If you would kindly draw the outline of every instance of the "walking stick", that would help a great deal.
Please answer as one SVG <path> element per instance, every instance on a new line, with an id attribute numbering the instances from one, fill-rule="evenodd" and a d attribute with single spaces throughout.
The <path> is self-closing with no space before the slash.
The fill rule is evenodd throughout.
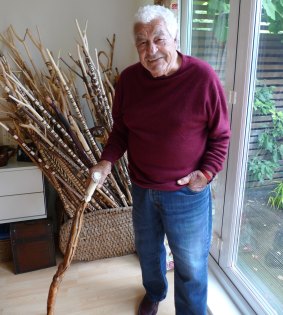
<path id="1" fill-rule="evenodd" d="M 95 172 L 89 185 L 86 191 L 83 201 L 80 206 L 78 210 L 77 210 L 73 219 L 72 225 L 68 242 L 66 250 L 63 261 L 59 265 L 57 271 L 53 277 L 53 279 L 49 289 L 47 304 L 47 315 L 54 315 L 54 311 L 56 298 L 59 288 L 61 282 L 65 273 L 70 266 L 76 249 L 79 238 L 79 235 L 82 227 L 83 219 L 83 214 L 98 184 L 101 175 L 99 172 Z"/>

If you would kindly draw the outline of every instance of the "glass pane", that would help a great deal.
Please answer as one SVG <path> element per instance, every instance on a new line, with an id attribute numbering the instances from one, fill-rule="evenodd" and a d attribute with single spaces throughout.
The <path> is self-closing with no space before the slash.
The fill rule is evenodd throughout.
<path id="1" fill-rule="evenodd" d="M 214 69 L 217 73 L 224 87 L 225 87 L 225 77 L 226 59 L 228 24 L 229 20 L 230 4 L 229 0 L 221 0 L 199 1 L 193 0 L 193 12 L 191 55 L 198 57 L 208 62 Z M 212 184 L 213 208 L 213 230 L 212 253 L 217 260 L 219 253 L 217 246 L 218 238 L 221 234 L 222 219 L 224 192 L 223 185 L 220 184 L 220 179 L 218 174 Z"/>
<path id="2" fill-rule="evenodd" d="M 254 292 L 258 292 L 279 314 L 283 314 L 283 167 L 283 114 L 282 109 L 283 103 L 283 7 L 279 1 L 263 1 L 258 57 L 256 73 L 255 91 L 253 103 L 253 110 L 249 146 L 247 172 L 245 180 L 245 187 L 244 202 L 242 212 L 240 235 L 236 262 L 236 266 L 247 279 L 253 287 Z"/>
<path id="3" fill-rule="evenodd" d="M 207 61 L 214 69 L 218 74 L 223 84 L 225 80 L 226 52 L 226 43 L 228 31 L 228 25 L 230 5 L 228 0 L 194 1 L 193 2 L 193 14 L 192 37 L 192 41 L 191 54 Z"/>

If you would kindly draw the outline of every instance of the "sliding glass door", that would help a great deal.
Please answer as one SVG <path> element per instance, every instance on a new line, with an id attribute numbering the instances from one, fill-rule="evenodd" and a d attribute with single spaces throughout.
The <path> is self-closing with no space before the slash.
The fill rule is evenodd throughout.
<path id="1" fill-rule="evenodd" d="M 206 60 L 211 64 L 219 75 L 226 92 L 231 119 L 232 134 L 227 162 L 223 170 L 212 185 L 214 203 L 212 256 L 251 306 L 257 314 L 283 314 L 283 107 L 283 1 L 267 0 L 213 0 L 205 1 L 190 0 L 182 2 L 182 22 L 181 45 L 183 52 L 191 54 Z"/>
<path id="2" fill-rule="evenodd" d="M 234 267 L 248 283 L 251 289 L 259 298 L 263 298 L 279 314 L 283 314 L 283 174 L 282 170 L 283 150 L 283 114 L 282 110 L 283 102 L 283 35 L 278 28 L 282 24 L 283 16 L 269 11 L 275 1 L 266 2 L 262 2 L 260 23 L 254 36 L 259 37 L 258 47 L 255 51 L 257 62 L 251 70 L 250 93 L 249 101 L 246 105 L 248 110 L 246 124 L 242 126 L 247 130 L 244 148 L 242 155 L 246 163 L 243 168 L 242 184 L 241 191 L 243 195 L 242 201 L 239 205 L 240 216 L 238 241 L 234 252 Z M 283 5 L 280 10 L 283 12 Z"/>
<path id="3" fill-rule="evenodd" d="M 233 103 L 233 75 L 234 71 L 233 67 L 235 58 L 236 46 L 236 38 L 233 40 L 228 40 L 228 37 L 233 36 L 236 32 L 229 33 L 230 28 L 234 29 L 237 28 L 237 20 L 230 15 L 231 4 L 229 0 L 221 1 L 210 1 L 198 0 L 182 1 L 182 19 L 181 46 L 185 52 L 202 59 L 208 62 L 214 69 L 217 73 L 225 89 L 227 97 L 229 100 L 229 107 L 230 113 Z M 218 174 L 212 184 L 213 208 L 213 235 L 211 251 L 215 259 L 218 259 L 222 244 L 222 225 L 223 209 L 226 174 L 226 164 L 224 170 Z M 192 21 L 187 24 L 183 20 Z M 227 51 L 231 51 L 228 56 Z M 228 73 L 228 63 L 230 69 Z"/>

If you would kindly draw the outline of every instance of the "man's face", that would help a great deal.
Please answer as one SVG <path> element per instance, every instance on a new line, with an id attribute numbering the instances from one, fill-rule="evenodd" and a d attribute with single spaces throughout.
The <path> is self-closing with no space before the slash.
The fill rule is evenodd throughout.
<path id="1" fill-rule="evenodd" d="M 134 27 L 135 44 L 138 52 L 140 61 L 143 66 L 150 72 L 153 77 L 157 77 L 170 75 L 178 69 L 176 43 L 168 31 L 165 22 L 161 19 L 154 19 L 149 23 L 145 24 L 137 23 Z"/>

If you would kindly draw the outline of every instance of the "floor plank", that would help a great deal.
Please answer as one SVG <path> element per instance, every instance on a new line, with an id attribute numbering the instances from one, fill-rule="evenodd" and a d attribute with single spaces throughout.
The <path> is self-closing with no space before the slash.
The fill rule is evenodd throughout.
<path id="1" fill-rule="evenodd" d="M 56 302 L 55 311 L 56 315 L 126 315 L 132 315 L 136 314 L 139 302 L 144 294 L 144 290 L 141 284 L 141 277 L 139 265 L 136 255 L 128 255 L 126 256 L 112 258 L 89 262 L 73 262 L 66 274 L 60 287 Z M 42 315 L 46 314 L 46 304 L 48 291 L 52 278 L 58 267 L 52 267 L 31 272 L 15 275 L 13 272 L 13 266 L 11 262 L 8 263 L 0 263 L 0 315 Z M 169 286 L 169 290 L 167 298 L 160 305 L 158 315 L 170 315 L 174 314 L 173 282 L 174 272 L 170 270 L 167 275 Z M 60 256 L 57 260 L 57 265 L 61 260 Z"/>

